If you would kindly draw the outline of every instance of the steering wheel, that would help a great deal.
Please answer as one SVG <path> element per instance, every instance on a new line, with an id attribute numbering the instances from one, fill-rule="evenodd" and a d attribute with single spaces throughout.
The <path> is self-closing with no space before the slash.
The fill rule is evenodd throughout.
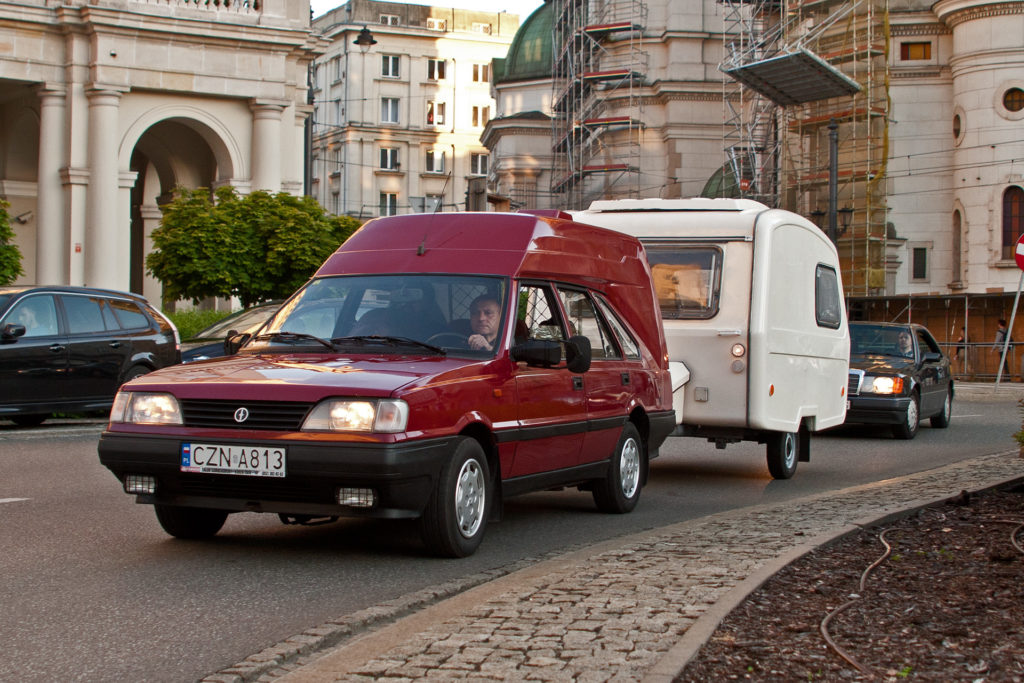
<path id="1" fill-rule="evenodd" d="M 468 343 L 465 337 L 455 332 L 440 332 L 429 337 L 426 341 L 430 344 L 437 346 L 467 347 Z"/>

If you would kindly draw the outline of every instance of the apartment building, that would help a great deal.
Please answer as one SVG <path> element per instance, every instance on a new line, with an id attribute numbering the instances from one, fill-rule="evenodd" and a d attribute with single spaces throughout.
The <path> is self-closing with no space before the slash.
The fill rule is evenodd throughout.
<path id="1" fill-rule="evenodd" d="M 329 212 L 362 218 L 407 213 L 465 209 L 470 179 L 487 177 L 489 165 L 488 151 L 479 138 L 495 109 L 490 87 L 492 59 L 504 56 L 519 26 L 518 15 L 365 0 L 352 0 L 314 20 L 312 27 L 331 43 L 324 54 L 315 61 L 312 76 L 313 121 L 308 173 L 309 191 Z"/>

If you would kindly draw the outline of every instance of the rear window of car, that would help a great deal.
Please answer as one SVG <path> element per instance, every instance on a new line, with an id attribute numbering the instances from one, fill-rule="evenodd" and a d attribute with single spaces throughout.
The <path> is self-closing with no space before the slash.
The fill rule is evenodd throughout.
<path id="1" fill-rule="evenodd" d="M 662 315 L 666 319 L 706 319 L 717 315 L 721 281 L 722 253 L 719 247 L 708 245 L 698 245 L 688 246 L 645 243 L 647 254 Z"/>
<path id="2" fill-rule="evenodd" d="M 122 329 L 144 329 L 150 327 L 150 321 L 135 302 L 120 300 L 109 300 L 108 303 L 113 310 Z"/>
<path id="3" fill-rule="evenodd" d="M 107 329 L 102 309 L 103 300 L 99 298 L 72 295 L 61 297 L 67 319 L 69 333 L 74 334 L 101 332 Z"/>

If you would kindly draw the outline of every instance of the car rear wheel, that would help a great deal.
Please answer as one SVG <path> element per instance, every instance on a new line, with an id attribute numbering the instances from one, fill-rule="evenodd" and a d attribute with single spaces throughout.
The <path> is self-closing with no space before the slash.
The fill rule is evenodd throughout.
<path id="1" fill-rule="evenodd" d="M 33 427 L 38 426 L 44 422 L 49 416 L 46 414 L 39 414 L 35 415 L 15 415 L 10 418 L 15 424 L 21 427 Z"/>
<path id="2" fill-rule="evenodd" d="M 931 417 L 930 422 L 931 426 L 935 428 L 945 428 L 949 426 L 951 420 L 952 400 L 952 391 L 948 388 L 945 396 L 942 409 L 940 413 Z"/>
<path id="3" fill-rule="evenodd" d="M 149 373 L 151 370 L 145 366 L 137 365 L 130 368 L 121 383 L 125 383 Z"/>
<path id="4" fill-rule="evenodd" d="M 917 434 L 920 418 L 920 400 L 918 394 L 914 392 L 903 416 L 902 422 L 893 426 L 892 431 L 895 438 L 905 440 L 913 439 Z"/>
<path id="5" fill-rule="evenodd" d="M 228 513 L 223 510 L 185 507 L 156 504 L 154 507 L 157 518 L 161 526 L 169 535 L 182 539 L 201 539 L 213 537 L 222 527 L 226 520 Z"/>
<path id="6" fill-rule="evenodd" d="M 606 513 L 621 514 L 629 512 L 636 507 L 641 491 L 641 482 L 645 458 L 643 442 L 635 426 L 631 422 L 627 422 L 611 459 L 608 476 L 595 484 L 592 494 L 598 509 Z"/>
<path id="7" fill-rule="evenodd" d="M 767 466 L 772 477 L 776 479 L 788 479 L 793 477 L 797 469 L 799 450 L 799 434 L 786 432 L 772 432 L 767 441 L 766 456 Z"/>
<path id="8" fill-rule="evenodd" d="M 456 446 L 452 457 L 441 469 L 437 484 L 421 519 L 422 536 L 427 547 L 436 554 L 448 557 L 463 557 L 473 554 L 481 542 L 487 525 L 488 509 L 490 501 L 490 479 L 488 465 L 482 448 L 476 440 L 468 437 L 461 437 Z"/>

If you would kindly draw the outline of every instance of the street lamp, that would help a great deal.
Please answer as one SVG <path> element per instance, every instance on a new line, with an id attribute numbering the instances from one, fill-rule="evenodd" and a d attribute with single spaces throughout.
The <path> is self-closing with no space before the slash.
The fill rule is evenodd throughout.
<path id="1" fill-rule="evenodd" d="M 838 237 L 842 237 L 846 232 L 851 221 L 854 210 L 852 207 L 847 206 L 837 210 L 840 217 L 841 229 L 838 233 Z"/>
<path id="2" fill-rule="evenodd" d="M 354 44 L 358 45 L 362 53 L 366 54 L 370 47 L 378 42 L 373 37 L 372 33 L 365 25 L 359 33 L 357 37 L 353 42 Z"/>

